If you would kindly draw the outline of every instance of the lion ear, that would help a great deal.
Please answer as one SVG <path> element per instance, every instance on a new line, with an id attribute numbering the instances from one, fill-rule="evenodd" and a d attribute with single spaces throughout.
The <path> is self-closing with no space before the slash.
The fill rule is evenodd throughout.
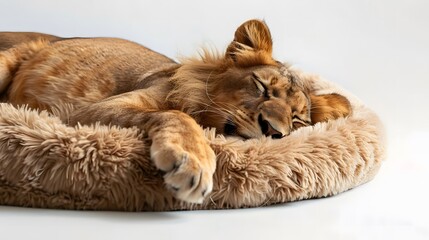
<path id="1" fill-rule="evenodd" d="M 263 21 L 257 20 L 249 20 L 237 28 L 234 39 L 227 48 L 226 57 L 231 59 L 239 65 L 252 66 L 250 65 L 277 64 L 272 58 L 272 40 L 270 32 L 268 27 Z"/>
<path id="2" fill-rule="evenodd" d="M 311 120 L 313 124 L 320 122 L 324 122 L 329 120 L 333 120 L 341 117 L 345 117 L 351 114 L 352 109 L 349 100 L 345 97 L 339 94 L 333 93 L 334 94 L 316 95 L 310 95 L 311 101 Z"/>

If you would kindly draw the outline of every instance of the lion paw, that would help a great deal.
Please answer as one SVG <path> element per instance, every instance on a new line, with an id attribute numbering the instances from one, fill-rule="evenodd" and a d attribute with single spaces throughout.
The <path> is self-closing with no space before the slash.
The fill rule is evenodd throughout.
<path id="1" fill-rule="evenodd" d="M 164 139 L 160 141 L 159 139 L 152 142 L 151 151 L 151 157 L 157 168 L 165 172 L 164 180 L 167 187 L 178 199 L 192 203 L 202 203 L 205 197 L 212 191 L 213 183 L 213 175 L 215 168 L 215 155 L 213 151 L 203 138 L 199 141 L 195 141 L 196 139 L 192 139 L 192 144 L 184 140 L 180 141 L 170 141 L 173 139 L 178 139 L 184 136 L 169 136 L 168 140 Z M 204 137 L 200 135 L 197 139 Z"/>

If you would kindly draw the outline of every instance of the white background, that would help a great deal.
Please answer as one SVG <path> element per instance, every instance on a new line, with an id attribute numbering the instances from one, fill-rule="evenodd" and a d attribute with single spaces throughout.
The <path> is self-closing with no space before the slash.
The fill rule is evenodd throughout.
<path id="1" fill-rule="evenodd" d="M 251 239 L 429 239 L 428 198 L 429 168 L 427 149 L 429 127 L 428 96 L 429 78 L 429 1 L 421 0 L 330 0 L 326 1 L 310 0 L 293 1 L 245 0 L 180 1 L 84 0 L 65 1 L 49 0 L 30 1 L 14 0 L 0 0 L 0 31 L 39 31 L 67 37 L 78 36 L 114 36 L 133 40 L 171 57 L 195 55 L 201 46 L 214 47 L 222 51 L 232 39 L 235 28 L 247 19 L 264 18 L 270 27 L 274 40 L 274 52 L 277 59 L 291 62 L 306 71 L 317 73 L 330 80 L 339 84 L 362 99 L 366 104 L 378 112 L 386 127 L 389 145 L 387 158 L 379 173 L 373 181 L 365 185 L 331 198 L 304 201 L 254 209 L 219 211 L 140 213 L 66 211 L 7 207 L 0 206 L 0 239 Z"/>

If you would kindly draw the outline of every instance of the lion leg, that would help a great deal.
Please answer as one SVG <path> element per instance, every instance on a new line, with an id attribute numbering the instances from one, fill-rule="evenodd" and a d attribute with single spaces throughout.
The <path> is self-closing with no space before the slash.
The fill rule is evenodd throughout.
<path id="1" fill-rule="evenodd" d="M 213 183 L 212 178 L 215 168 L 216 163 L 215 159 L 216 157 L 207 140 L 204 136 L 202 129 L 190 116 L 178 111 L 167 111 L 165 112 L 157 112 L 151 114 L 149 122 L 153 122 L 152 126 L 148 129 L 148 134 L 152 141 L 150 150 L 151 158 L 154 162 L 157 168 L 165 172 L 164 178 L 167 186 L 174 193 L 177 198 L 191 202 L 202 203 L 205 196 L 211 192 Z"/>
<path id="2" fill-rule="evenodd" d="M 176 198 L 189 202 L 196 203 L 202 203 L 205 197 L 211 192 L 213 184 L 213 175 L 216 164 L 215 155 L 204 135 L 202 128 L 197 124 L 195 120 L 188 115 L 182 112 L 173 110 L 160 110 L 159 104 L 147 95 L 145 95 L 145 90 L 132 92 L 119 95 L 81 109 L 71 117 L 71 124 L 82 123 L 93 123 L 98 121 L 105 124 L 113 124 L 125 127 L 137 126 L 143 130 L 148 136 L 151 141 L 150 154 L 151 158 L 158 169 L 165 172 L 164 179 L 167 188 L 174 194 Z"/>

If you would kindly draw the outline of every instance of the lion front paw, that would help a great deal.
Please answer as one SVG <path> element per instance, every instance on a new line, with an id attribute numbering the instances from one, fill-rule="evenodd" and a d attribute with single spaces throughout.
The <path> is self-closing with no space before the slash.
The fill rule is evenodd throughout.
<path id="1" fill-rule="evenodd" d="M 178 199 L 192 203 L 202 203 L 205 197 L 212 191 L 213 183 L 213 175 L 215 168 L 216 162 L 214 153 L 202 135 L 195 135 L 191 138 L 187 138 L 180 134 L 168 134 L 168 137 L 164 137 L 153 139 L 151 150 L 151 157 L 157 168 L 165 172 L 164 180 L 167 187 Z"/>

